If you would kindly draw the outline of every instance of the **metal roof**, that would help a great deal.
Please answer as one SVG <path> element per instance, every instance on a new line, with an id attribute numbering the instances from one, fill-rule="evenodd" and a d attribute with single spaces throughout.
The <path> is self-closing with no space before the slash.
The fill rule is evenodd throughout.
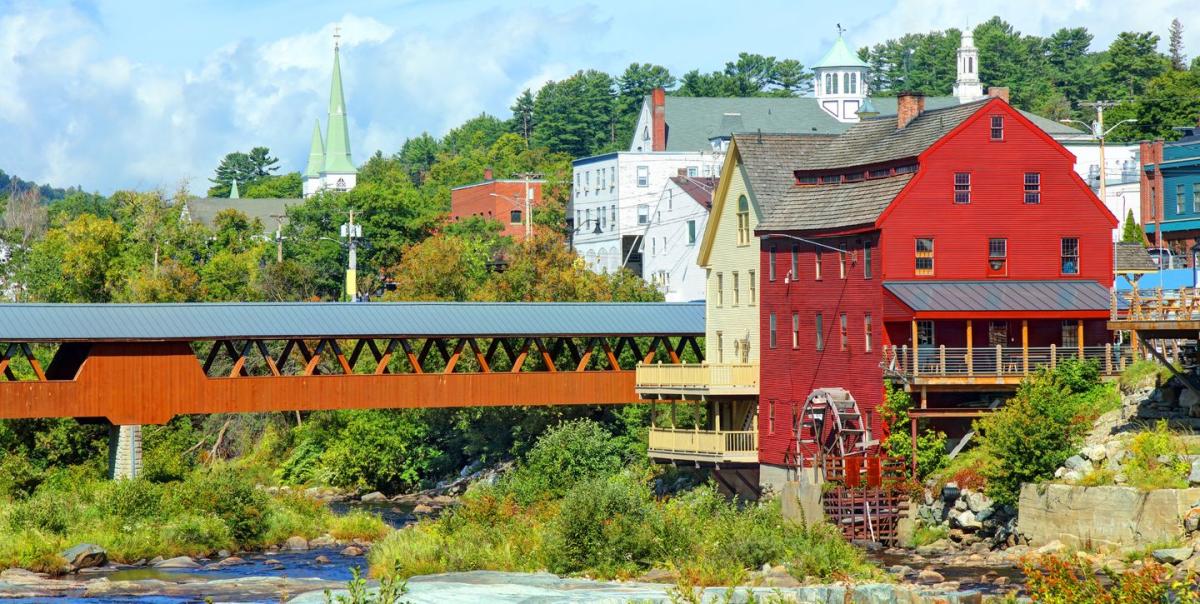
<path id="1" fill-rule="evenodd" d="M 610 336 L 703 335 L 705 327 L 705 305 L 695 303 L 444 303 L 204 303 L 182 304 L 0 304 L 0 341 L 89 341 L 196 340 L 254 338 L 387 337 L 435 337 Z"/>
<path id="2" fill-rule="evenodd" d="M 1038 311 L 1093 311 L 1109 309 L 1110 297 L 1108 289 L 1094 281 L 1069 280 L 1051 281 L 924 281 L 884 282 L 884 287 L 915 312 Z"/>

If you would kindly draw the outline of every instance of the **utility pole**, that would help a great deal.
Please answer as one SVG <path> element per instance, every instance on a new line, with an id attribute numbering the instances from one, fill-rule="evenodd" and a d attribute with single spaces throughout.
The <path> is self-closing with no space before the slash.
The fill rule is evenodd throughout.
<path id="1" fill-rule="evenodd" d="M 353 302 L 357 301 L 357 262 L 356 251 L 357 245 L 356 241 L 361 235 L 361 225 L 354 222 L 354 209 L 349 210 L 349 220 L 347 224 L 341 225 L 341 236 L 346 239 L 349 252 L 348 255 L 348 265 L 346 275 L 346 296 L 348 301 Z"/>
<path id="2" fill-rule="evenodd" d="M 1099 199 L 1107 205 L 1106 188 L 1107 172 L 1105 150 L 1105 142 L 1108 135 L 1118 127 L 1127 123 L 1134 123 L 1138 120 L 1132 119 L 1123 120 L 1105 130 L 1104 119 L 1104 109 L 1119 105 L 1122 101 L 1097 100 L 1097 101 L 1081 103 L 1081 106 L 1094 107 L 1096 111 L 1096 118 L 1090 125 L 1074 120 L 1066 119 L 1061 121 L 1065 123 L 1074 123 L 1082 125 L 1088 128 L 1093 138 L 1099 142 Z"/>
<path id="3" fill-rule="evenodd" d="M 541 178 L 541 174 L 527 172 L 518 175 L 524 180 L 524 209 L 525 241 L 531 240 L 533 236 L 532 219 L 532 213 L 531 209 L 533 193 L 530 187 L 531 179 Z"/>
<path id="4" fill-rule="evenodd" d="M 282 234 L 282 223 L 286 215 L 271 215 L 271 217 L 275 219 L 277 223 L 277 228 L 275 234 L 277 263 L 282 263 L 283 259 L 283 247 L 282 243 L 283 239 Z"/>

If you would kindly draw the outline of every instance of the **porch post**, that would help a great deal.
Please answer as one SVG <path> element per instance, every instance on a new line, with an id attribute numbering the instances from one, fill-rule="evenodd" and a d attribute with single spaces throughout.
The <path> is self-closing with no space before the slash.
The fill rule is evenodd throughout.
<path id="1" fill-rule="evenodd" d="M 972 350 L 973 344 L 973 322 L 969 318 L 966 322 L 966 346 L 967 376 L 973 376 L 973 354 Z"/>
<path id="2" fill-rule="evenodd" d="M 1029 373 L 1029 357 L 1028 334 L 1028 320 L 1022 320 L 1022 343 L 1023 365 L 1023 374 L 1027 376 Z"/>
<path id="3" fill-rule="evenodd" d="M 718 433 L 721 431 L 721 405 L 717 400 L 712 403 L 714 411 L 714 431 Z"/>
<path id="4" fill-rule="evenodd" d="M 918 324 L 914 317 L 911 323 L 912 340 L 913 348 L 913 358 L 912 373 L 914 377 L 919 375 L 919 356 L 918 333 Z"/>
<path id="5" fill-rule="evenodd" d="M 922 384 L 920 392 L 920 408 L 923 409 L 927 408 L 927 386 Z"/>
<path id="6" fill-rule="evenodd" d="M 1084 360 L 1084 323 L 1082 319 L 1078 319 L 1077 322 L 1077 335 L 1078 355 L 1080 360 Z"/>

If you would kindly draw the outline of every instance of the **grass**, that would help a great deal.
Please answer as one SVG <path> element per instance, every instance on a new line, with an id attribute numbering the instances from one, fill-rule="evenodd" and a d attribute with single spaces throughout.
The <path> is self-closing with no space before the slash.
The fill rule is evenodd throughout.
<path id="1" fill-rule="evenodd" d="M 1170 430 L 1165 421 L 1158 421 L 1153 428 L 1137 432 L 1127 439 L 1127 455 L 1120 469 L 1125 476 L 1124 485 L 1146 490 L 1187 488 L 1189 484 L 1187 478 L 1190 472 L 1190 465 L 1183 456 L 1189 454 L 1191 445 L 1179 434 Z M 1101 467 L 1092 471 L 1077 483 L 1082 486 L 1103 486 L 1116 484 L 1116 471 Z"/>
<path id="2" fill-rule="evenodd" d="M 1157 362 L 1141 359 L 1129 365 L 1119 378 L 1118 383 L 1122 392 L 1131 393 L 1141 388 L 1153 386 L 1156 382 L 1164 382 L 1172 376 L 1169 369 Z"/>
<path id="3" fill-rule="evenodd" d="M 221 549 L 235 551 L 280 543 L 295 534 L 310 539 L 328 532 L 339 538 L 380 539 L 388 530 L 379 519 L 360 512 L 337 518 L 321 503 L 296 494 L 267 495 L 249 477 L 229 465 L 193 471 L 180 481 L 156 483 L 142 479 L 111 481 L 88 475 L 78 468 L 57 471 L 26 498 L 0 501 L 0 568 L 19 567 L 42 572 L 60 572 L 64 563 L 57 553 L 80 543 L 92 543 L 103 547 L 111 560 L 124 563 L 161 556 L 207 556 Z"/>
<path id="4" fill-rule="evenodd" d="M 1155 542 L 1143 547 L 1128 550 L 1122 556 L 1124 561 L 1131 564 L 1136 561 L 1150 559 L 1154 551 L 1162 549 L 1173 549 L 1183 547 L 1183 542 L 1177 539 L 1171 540 Z"/>
<path id="5" fill-rule="evenodd" d="M 930 475 L 935 487 L 935 491 L 940 491 L 948 482 L 955 482 L 959 487 L 974 490 L 982 490 L 986 485 L 986 479 L 982 472 L 983 467 L 992 461 L 981 447 L 973 447 L 963 451 L 953 459 L 949 460 L 946 466 Z"/>
<path id="6" fill-rule="evenodd" d="M 920 524 L 915 529 L 908 545 L 912 548 L 922 547 L 948 537 L 949 531 L 948 527 L 940 525 L 932 526 Z"/>
<path id="7" fill-rule="evenodd" d="M 739 506 L 727 501 L 711 487 L 702 487 L 671 499 L 654 499 L 641 476 L 626 471 L 623 475 L 578 483 L 561 498 L 524 505 L 498 487 L 477 487 L 467 494 L 462 504 L 441 516 L 392 533 L 372 548 L 369 559 L 373 575 L 407 577 L 424 574 L 476 570 L 527 572 L 547 570 L 551 572 L 609 578 L 633 578 L 652 568 L 670 569 L 691 585 L 726 585 L 744 582 L 749 572 L 768 564 L 783 564 L 794 577 L 830 579 L 881 578 L 879 571 L 831 527 L 800 528 L 784 521 L 777 501 Z"/>

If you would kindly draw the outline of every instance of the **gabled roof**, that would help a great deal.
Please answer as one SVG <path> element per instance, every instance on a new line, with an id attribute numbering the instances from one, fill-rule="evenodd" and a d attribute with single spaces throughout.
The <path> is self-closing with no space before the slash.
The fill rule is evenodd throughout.
<path id="1" fill-rule="evenodd" d="M 1158 268 L 1143 245 L 1139 243 L 1116 242 L 1114 246 L 1114 274 L 1141 274 L 1158 272 Z"/>
<path id="2" fill-rule="evenodd" d="M 676 176 L 669 179 L 693 200 L 706 209 L 712 208 L 712 196 L 718 184 L 718 178 L 712 177 L 700 177 Z"/>
<path id="3" fill-rule="evenodd" d="M 837 134 L 845 131 L 848 127 L 820 108 L 815 97 L 687 97 L 668 95 L 665 100 L 665 118 L 668 128 L 665 150 L 670 152 L 693 151 L 708 151 L 712 149 L 710 138 L 730 136 L 733 132 L 795 132 Z M 651 102 L 648 95 L 645 102 Z"/>
<path id="4" fill-rule="evenodd" d="M 883 163 L 917 156 L 970 117 L 992 99 L 977 101 L 940 109 L 927 110 L 912 120 L 904 129 L 897 129 L 896 117 L 877 117 L 859 122 L 817 153 L 813 154 L 803 166 L 804 170 L 824 170 Z"/>
<path id="5" fill-rule="evenodd" d="M 276 224 L 274 217 L 285 215 L 287 207 L 301 204 L 305 201 L 300 198 L 244 198 L 240 199 L 218 198 L 192 198 L 186 201 L 188 214 L 192 220 L 211 227 L 217 214 L 226 209 L 235 209 L 245 214 L 252 221 L 257 218 L 262 222 L 265 231 L 273 231 Z"/>
<path id="6" fill-rule="evenodd" d="M 852 183 L 796 186 L 789 189 L 781 202 L 773 207 L 758 226 L 757 231 L 766 232 L 841 229 L 872 224 L 900 192 L 913 179 L 913 172 L 879 179 L 865 180 Z"/>
<path id="7" fill-rule="evenodd" d="M 860 59 L 857 54 L 850 50 L 843 37 L 840 34 L 833 45 L 823 58 L 814 65 L 813 68 L 840 67 L 869 67 L 869 65 Z"/>
<path id="8" fill-rule="evenodd" d="M 1072 280 L 1051 280 L 1035 281 L 1015 280 L 969 281 L 917 281 L 890 281 L 883 284 L 884 288 L 915 312 L 972 312 L 1039 311 L 1060 312 L 1079 311 L 1108 312 L 1110 303 L 1109 289 L 1094 281 Z"/>
<path id="9" fill-rule="evenodd" d="M 782 196 L 795 182 L 793 170 L 804 162 L 805 157 L 834 138 L 830 134 L 802 134 L 754 133 L 750 134 L 734 134 L 723 165 L 719 182 L 713 195 L 712 218 L 708 221 L 697 259 L 700 265 L 707 265 L 715 237 L 734 172 L 740 167 L 743 172 L 746 187 L 762 213 L 777 203 Z"/>

